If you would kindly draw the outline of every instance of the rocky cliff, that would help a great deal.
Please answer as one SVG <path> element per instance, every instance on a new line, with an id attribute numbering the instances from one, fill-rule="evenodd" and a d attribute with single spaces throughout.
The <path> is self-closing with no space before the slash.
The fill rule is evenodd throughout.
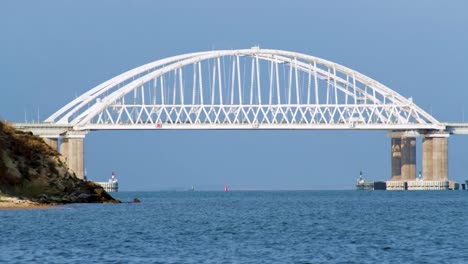
<path id="1" fill-rule="evenodd" d="M 0 192 L 9 195 L 23 198 L 42 203 L 88 203 L 111 202 L 120 202 L 110 196 L 103 188 L 96 184 L 91 182 L 78 179 L 73 171 L 68 168 L 62 156 L 56 151 L 49 146 L 40 138 L 28 133 L 16 130 L 11 125 L 0 121 Z"/>

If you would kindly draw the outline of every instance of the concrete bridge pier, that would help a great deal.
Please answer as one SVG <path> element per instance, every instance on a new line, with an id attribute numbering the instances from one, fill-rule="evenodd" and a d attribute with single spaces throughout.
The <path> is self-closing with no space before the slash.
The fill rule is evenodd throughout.
<path id="1" fill-rule="evenodd" d="M 416 132 L 412 131 L 405 131 L 403 132 L 390 132 L 388 134 L 391 139 L 391 164 L 392 168 L 391 175 L 391 181 L 401 181 L 415 180 L 416 176 Z"/>
<path id="2" fill-rule="evenodd" d="M 422 170 L 423 180 L 427 181 L 431 181 L 434 180 L 433 175 L 433 138 L 431 137 L 423 137 L 422 142 Z"/>
<path id="3" fill-rule="evenodd" d="M 416 180 L 416 138 L 412 136 L 409 137 L 405 136 L 401 140 L 401 179 L 406 181 L 407 180 Z"/>
<path id="4" fill-rule="evenodd" d="M 392 170 L 391 175 L 391 180 L 393 180 L 397 181 L 401 180 L 401 139 L 402 138 L 399 137 L 395 138 L 391 138 L 391 166 Z"/>
<path id="5" fill-rule="evenodd" d="M 48 145 L 55 150 L 59 151 L 58 150 L 58 138 L 56 137 L 43 137 L 43 139 L 47 145 Z"/>
<path id="6" fill-rule="evenodd" d="M 437 134 L 425 134 L 423 140 L 423 149 L 422 153 L 423 157 L 423 174 L 424 180 L 441 181 L 448 181 L 448 140 L 449 134 L 443 133 L 439 133 Z"/>
<path id="7" fill-rule="evenodd" d="M 84 138 L 88 131 L 68 131 L 62 138 L 60 146 L 60 152 L 64 157 L 70 169 L 71 169 L 75 172 L 77 177 L 84 180 Z"/>

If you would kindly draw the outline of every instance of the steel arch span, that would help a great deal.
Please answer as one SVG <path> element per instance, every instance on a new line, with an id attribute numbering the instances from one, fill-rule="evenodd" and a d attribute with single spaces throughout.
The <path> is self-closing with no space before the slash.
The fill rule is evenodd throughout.
<path id="1" fill-rule="evenodd" d="M 146 64 L 119 75 L 93 88 L 66 105 L 48 118 L 46 122 L 70 126 L 77 130 L 125 129 L 376 129 L 387 130 L 444 129 L 443 125 L 408 99 L 382 84 L 358 72 L 333 62 L 309 55 L 281 50 L 262 49 L 255 47 L 249 49 L 209 51 L 186 54 L 163 59 Z"/>

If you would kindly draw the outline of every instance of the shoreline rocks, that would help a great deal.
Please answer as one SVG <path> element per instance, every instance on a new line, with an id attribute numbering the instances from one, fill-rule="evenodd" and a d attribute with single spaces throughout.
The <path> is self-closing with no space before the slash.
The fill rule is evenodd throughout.
<path id="1" fill-rule="evenodd" d="M 22 197 L 36 203 L 45 204 L 88 203 L 119 203 L 120 201 L 115 199 L 110 195 L 100 186 L 92 182 L 78 179 L 73 171 L 69 169 L 63 158 L 60 154 L 45 143 L 44 140 L 29 133 L 16 130 L 10 125 L 0 121 L 0 192 L 14 197 Z"/>

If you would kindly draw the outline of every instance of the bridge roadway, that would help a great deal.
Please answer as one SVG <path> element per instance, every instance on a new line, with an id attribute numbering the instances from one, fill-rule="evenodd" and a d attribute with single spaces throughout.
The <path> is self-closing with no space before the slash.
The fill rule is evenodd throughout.
<path id="1" fill-rule="evenodd" d="M 447 122 L 442 124 L 446 127 L 445 129 L 449 134 L 454 135 L 468 135 L 468 123 L 459 123 L 451 122 Z"/>
<path id="2" fill-rule="evenodd" d="M 110 129 L 115 130 L 119 128 L 123 130 L 132 129 L 181 129 L 176 126 L 174 125 L 185 125 L 185 122 L 174 122 L 157 125 L 158 124 L 141 124 L 133 125 L 129 124 L 109 125 L 101 125 L 97 126 L 90 125 L 88 129 L 81 130 L 80 128 L 75 128 L 70 125 L 57 124 L 44 122 L 39 123 L 13 123 L 13 126 L 18 129 L 32 132 L 36 135 L 46 138 L 60 138 L 66 135 L 67 132 L 87 131 L 98 130 L 106 130 Z M 446 122 L 441 124 L 446 128 L 440 131 L 453 135 L 468 135 L 468 122 Z M 203 124 L 200 124 L 200 128 L 194 125 L 188 126 L 184 126 L 182 129 L 239 129 L 238 127 L 231 127 L 227 123 L 225 128 L 222 128 L 223 124 L 218 125 L 216 128 L 211 128 L 211 126 L 203 127 Z M 309 124 L 296 123 L 297 126 L 302 126 L 302 129 L 318 129 L 322 130 L 327 129 L 334 129 L 330 127 L 326 128 L 320 127 L 320 124 L 316 124 L 314 127 Z M 349 129 L 360 130 L 359 123 L 353 126 L 344 127 L 342 126 L 336 128 L 340 129 Z M 239 126 L 246 125 L 244 126 L 250 125 L 245 129 L 252 129 L 251 123 L 246 123 L 244 124 L 238 124 Z M 286 123 L 278 123 L 280 129 L 280 125 Z M 418 134 L 424 134 L 423 130 Z M 290 129 L 289 127 L 282 129 Z M 260 129 L 264 127 L 263 123 L 261 128 Z"/>

